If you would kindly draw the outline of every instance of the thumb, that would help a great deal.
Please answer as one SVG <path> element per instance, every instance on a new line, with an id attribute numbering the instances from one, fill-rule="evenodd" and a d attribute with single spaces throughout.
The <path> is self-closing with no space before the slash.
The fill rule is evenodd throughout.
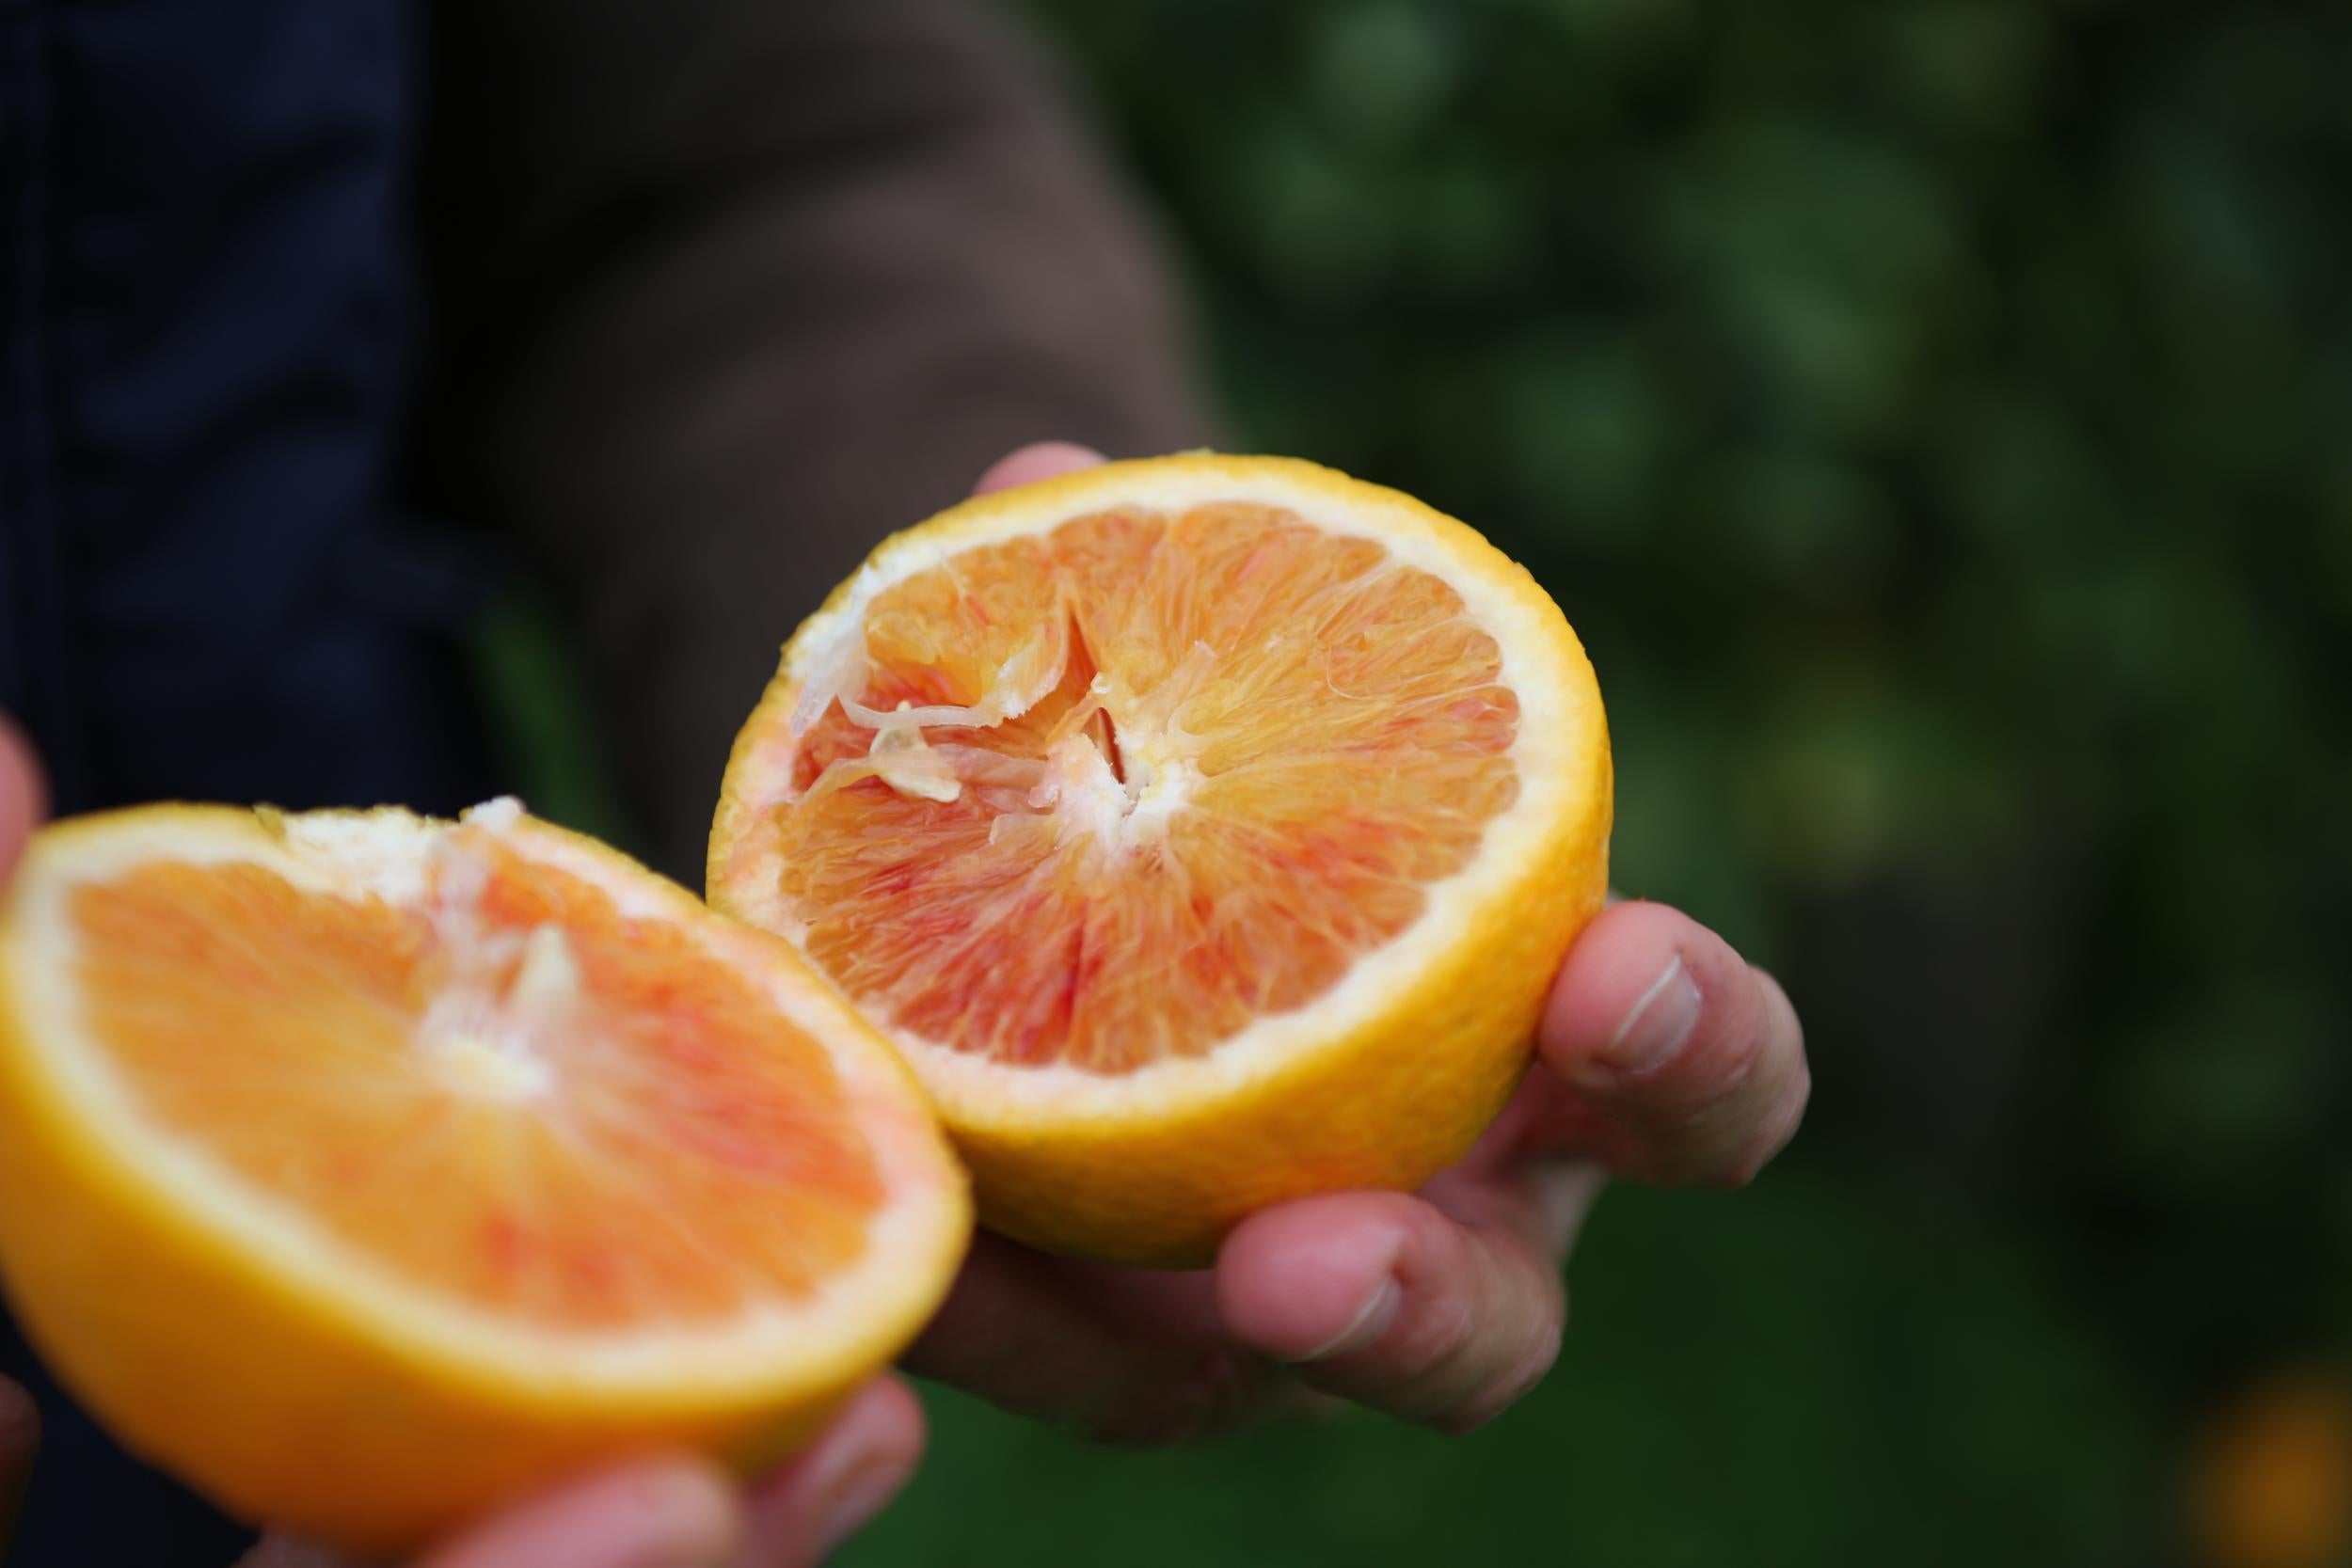
<path id="1" fill-rule="evenodd" d="M 991 466 L 975 484 L 975 495 L 983 495 L 1101 465 L 1106 460 L 1102 453 L 1089 448 L 1064 441 L 1041 441 L 1020 448 Z"/>

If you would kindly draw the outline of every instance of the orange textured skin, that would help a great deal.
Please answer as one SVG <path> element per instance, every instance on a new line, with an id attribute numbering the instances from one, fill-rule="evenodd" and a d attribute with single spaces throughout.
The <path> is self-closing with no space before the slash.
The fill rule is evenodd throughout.
<path id="1" fill-rule="evenodd" d="M 591 1386 L 539 1369 L 483 1365 L 423 1338 L 402 1338 L 338 1300 L 333 1287 L 293 1277 L 205 1222 L 129 1152 L 92 1133 L 34 1045 L 35 1020 L 14 984 L 24 959 L 21 898 L 0 927 L 0 1265 L 12 1308 L 51 1369 L 130 1450 L 189 1481 L 231 1513 L 367 1556 L 403 1552 L 524 1490 L 633 1455 L 685 1448 L 748 1467 L 792 1449 L 817 1433 L 856 1387 L 885 1366 L 933 1310 L 960 1259 L 969 1218 L 960 1177 L 943 1146 L 934 1160 L 921 1152 L 929 1121 L 907 1084 L 907 1126 L 926 1179 L 938 1183 L 918 1248 L 835 1359 L 814 1371 L 745 1366 L 736 1377 Z M 38 836 L 33 853 L 65 862 L 123 819 L 179 821 L 192 833 L 251 832 L 252 815 L 211 807 L 161 806 L 54 824 Z M 534 821 L 527 829 L 615 862 L 647 884 L 660 880 L 585 840 Z M 681 919 L 710 919 L 686 893 L 663 884 Z"/>
<path id="2" fill-rule="evenodd" d="M 1132 485 L 1139 506 L 1154 505 L 1153 483 L 1275 480 L 1342 514 L 1376 509 L 1454 556 L 1514 604 L 1518 630 L 1575 700 L 1567 705 L 1589 729 L 1561 809 L 1400 990 L 1374 1016 L 1294 1051 L 1247 1081 L 1170 1105 L 1140 1093 L 1113 1111 L 1073 1115 L 971 1089 L 951 1098 L 914 1054 L 974 1176 L 980 1219 L 993 1229 L 1045 1249 L 1143 1265 L 1188 1268 L 1211 1261 L 1223 1236 L 1245 1216 L 1282 1200 L 1349 1188 L 1412 1189 L 1464 1155 L 1528 1069 L 1534 1023 L 1563 954 L 1605 899 L 1613 779 L 1597 685 L 1581 646 L 1539 585 L 1469 528 L 1401 495 L 1293 460 L 1189 454 L 1110 466 L 970 501 L 883 545 L 874 562 L 930 539 L 956 548 L 1025 511 L 1047 519 L 1120 504 Z M 789 759 L 789 718 L 802 692 L 794 654 L 850 599 L 848 583 L 787 643 L 783 666 L 738 738 L 714 821 L 708 888 L 713 906 L 756 922 L 762 919 L 761 807 Z M 1359 961 L 1376 967 L 1387 956 L 1376 949 Z"/>

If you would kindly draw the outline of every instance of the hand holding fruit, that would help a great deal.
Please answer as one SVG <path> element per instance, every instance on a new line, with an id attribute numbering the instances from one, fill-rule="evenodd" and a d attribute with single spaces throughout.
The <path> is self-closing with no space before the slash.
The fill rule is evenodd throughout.
<path id="1" fill-rule="evenodd" d="M 1583 930 L 1549 990 L 1535 1037 L 1539 1064 L 1467 1158 L 1415 1195 L 1359 1192 L 1307 1198 L 1256 1214 L 1226 1237 L 1212 1273 L 1173 1275 L 1045 1256 L 983 1232 L 946 1306 L 918 1344 L 908 1365 L 1009 1406 L 1072 1422 L 1120 1440 L 1177 1441 L 1290 1402 L 1302 1387 L 1450 1430 L 1475 1425 L 1526 1392 L 1552 1362 L 1565 1321 L 1560 1264 L 1604 1173 L 1671 1184 L 1740 1185 L 1793 1134 L 1810 1087 L 1798 1021 L 1780 987 L 1698 924 L 1661 905 L 1627 902 L 1605 911 Z M 1084 449 L 1044 444 L 1013 453 L 982 479 L 982 492 L 1100 462 Z"/>
<path id="2" fill-rule="evenodd" d="M 1457 1430 L 1503 1409 L 1550 1365 L 1563 1322 L 1559 1264 L 1601 1175 L 1737 1184 L 1787 1141 L 1808 1088 L 1797 1021 L 1778 987 L 1683 915 L 1645 903 L 1601 911 L 1612 781 L 1597 690 L 1575 636 L 1532 579 L 1466 528 L 1396 494 L 1283 460 L 1186 457 L 1099 469 L 1093 453 L 1053 446 L 1016 452 L 981 487 L 1054 482 L 958 510 L 895 540 L 803 630 L 737 747 L 711 846 L 713 903 L 787 940 L 826 980 L 607 849 L 497 806 L 445 824 L 390 812 L 308 818 L 165 806 L 43 834 L 11 900 L 0 1074 L 11 1181 L 33 1202 L 1 1231 L 22 1315 L 99 1414 L 234 1506 L 373 1545 L 410 1544 L 523 1489 L 581 1475 L 428 1551 L 438 1568 L 696 1560 L 803 1562 L 895 1490 L 920 1448 L 919 1414 L 900 1387 L 866 1381 L 937 1304 L 969 1221 L 961 1181 L 885 1037 L 922 1078 L 977 1177 L 983 1233 L 909 1364 L 1003 1402 L 1128 1440 L 1177 1440 L 1319 1395 Z M 615 1459 L 708 1449 L 748 1464 L 771 1432 L 801 1456 L 744 1495 L 699 1460 Z M 36 809 L 32 771 L 0 752 L 0 852 L 12 859 Z M 148 1116 L 196 1142 L 204 1164 L 149 1135 Z M 1174 1275 L 1089 1259 L 1216 1265 Z M 257 1563 L 317 1561 L 272 1542 Z"/>

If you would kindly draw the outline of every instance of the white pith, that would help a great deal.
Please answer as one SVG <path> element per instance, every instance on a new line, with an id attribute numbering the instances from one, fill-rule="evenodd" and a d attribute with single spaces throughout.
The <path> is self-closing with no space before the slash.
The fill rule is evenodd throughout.
<path id="1" fill-rule="evenodd" d="M 550 1392 L 568 1390 L 669 1403 L 702 1399 L 748 1401 L 828 1383 L 856 1348 L 913 1328 L 932 1303 L 909 1297 L 908 1277 L 928 1277 L 964 1223 L 956 1180 L 901 1074 L 833 996 L 758 946 L 766 940 L 706 915 L 685 893 L 649 879 L 617 877 L 599 853 L 497 802 L 468 816 L 530 858 L 595 883 L 628 915 L 676 921 L 772 997 L 780 1012 L 829 1050 L 850 1111 L 868 1139 L 886 1196 L 868 1221 L 866 1250 L 811 1293 L 751 1310 L 723 1323 L 653 1324 L 617 1332 L 557 1329 L 487 1310 L 433 1291 L 331 1233 L 296 1206 L 241 1179 L 196 1143 L 153 1125 L 89 1037 L 76 984 L 75 927 L 65 902 L 76 884 L 107 880 L 147 862 L 259 864 L 306 891 L 412 902 L 424 891 L 424 866 L 451 826 L 395 811 L 279 818 L 269 828 L 252 815 L 203 808 L 93 818 L 55 828 L 34 846 L 8 892 L 6 989 L 41 1094 L 53 1097 L 111 1178 L 216 1235 L 277 1288 L 312 1299 L 323 1318 L 356 1321 L 393 1343 L 414 1346 L 422 1365 L 461 1365 L 481 1381 Z M 527 1101 L 545 1065 L 514 1054 L 507 1040 L 472 1040 L 452 1038 L 446 1067 L 489 1096 Z M 525 1010 L 563 1006 L 569 954 L 552 927 L 540 927 L 524 960 Z"/>
<path id="2" fill-rule="evenodd" d="M 1426 886 L 1422 916 L 1387 945 L 1360 957 L 1342 981 L 1304 1007 L 1262 1018 L 1200 1057 L 1171 1058 L 1113 1077 L 1062 1065 L 1008 1066 L 897 1028 L 885 1028 L 955 1123 L 1005 1129 L 1165 1116 L 1176 1104 L 1215 1101 L 1322 1048 L 1344 1042 L 1414 988 L 1480 913 L 1512 890 L 1533 854 L 1556 837 L 1562 822 L 1589 808 L 1605 736 L 1590 676 L 1554 611 L 1523 571 L 1479 539 L 1397 493 L 1343 482 L 1306 466 L 1241 461 L 1139 476 L 1119 464 L 984 503 L 948 527 L 921 530 L 885 543 L 833 604 L 811 619 L 791 644 L 784 674 L 803 690 L 792 727 L 805 727 L 831 691 L 854 690 L 864 670 L 864 617 L 882 591 L 966 550 L 1051 530 L 1074 517 L 1116 506 L 1174 514 L 1209 503 L 1240 502 L 1279 507 L 1331 533 L 1376 540 L 1395 561 L 1440 578 L 1463 597 L 1466 614 L 1493 637 L 1501 652 L 1501 680 L 1519 700 L 1518 728 L 1511 753 L 1520 786 L 1513 803 L 1487 823 L 1477 854 L 1457 875 Z M 739 845 L 726 884 L 740 914 L 799 941 L 802 930 L 780 891 L 768 816 L 783 796 L 738 799 L 745 845 Z M 769 736 L 730 784 L 768 788 L 788 776 L 789 736 Z M 1169 788 L 1155 810 L 1182 810 L 1182 790 Z M 1141 813 L 1145 791 L 1120 810 Z"/>

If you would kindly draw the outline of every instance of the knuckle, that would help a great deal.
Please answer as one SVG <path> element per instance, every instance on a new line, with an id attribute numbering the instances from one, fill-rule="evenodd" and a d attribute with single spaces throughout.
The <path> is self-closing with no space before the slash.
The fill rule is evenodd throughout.
<path id="1" fill-rule="evenodd" d="M 1400 1350 L 1399 1370 L 1408 1381 L 1441 1380 L 1476 1354 L 1482 1326 L 1467 1292 L 1448 1286 L 1438 1292 L 1438 1300 L 1422 1314 L 1419 1328 Z"/>
<path id="2" fill-rule="evenodd" d="M 1735 1157 L 1710 1184 L 1726 1189 L 1737 1189 L 1747 1185 L 1793 1140 L 1810 1099 L 1810 1070 L 1800 1061 L 1793 1081 L 1779 1097 L 1755 1134 L 1743 1144 Z"/>
<path id="3" fill-rule="evenodd" d="M 1443 1391 L 1426 1423 L 1447 1433 L 1467 1433 L 1508 1409 L 1541 1382 L 1558 1358 L 1565 1323 L 1565 1290 L 1555 1262 L 1536 1255 L 1518 1236 L 1488 1227 L 1479 1232 L 1487 1248 L 1483 1263 L 1492 1288 L 1484 1293 L 1485 1311 L 1464 1314 L 1450 1354 L 1436 1368 L 1431 1380 Z"/>
<path id="4" fill-rule="evenodd" d="M 1470 1433 L 1505 1412 L 1536 1387 L 1555 1364 L 1563 1341 L 1560 1330 L 1556 1327 L 1531 1333 L 1471 1396 L 1459 1402 L 1430 1423 L 1438 1430 L 1456 1435 Z"/>

